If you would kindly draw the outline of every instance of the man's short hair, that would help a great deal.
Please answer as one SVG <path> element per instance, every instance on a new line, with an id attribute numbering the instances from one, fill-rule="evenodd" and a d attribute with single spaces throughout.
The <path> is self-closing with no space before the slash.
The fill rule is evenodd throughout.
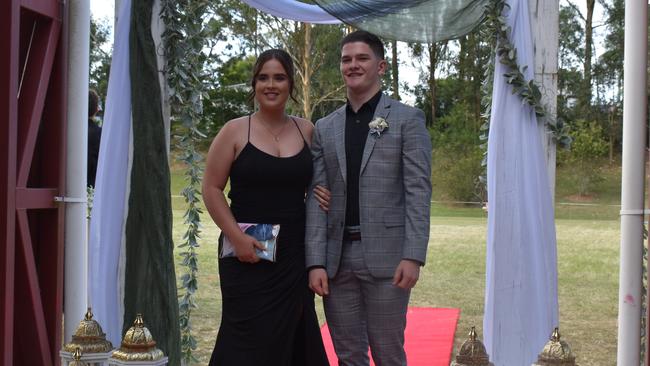
<path id="1" fill-rule="evenodd" d="M 93 116 L 98 112 L 99 104 L 99 98 L 98 94 L 95 90 L 91 89 L 89 89 L 88 102 L 88 115 L 89 117 Z"/>
<path id="2" fill-rule="evenodd" d="M 384 59 L 385 57 L 384 47 L 383 43 L 379 37 L 369 32 L 362 30 L 357 30 L 347 35 L 342 39 L 340 47 L 342 49 L 345 44 L 349 43 L 358 42 L 362 42 L 367 44 L 372 50 L 379 59 Z"/>

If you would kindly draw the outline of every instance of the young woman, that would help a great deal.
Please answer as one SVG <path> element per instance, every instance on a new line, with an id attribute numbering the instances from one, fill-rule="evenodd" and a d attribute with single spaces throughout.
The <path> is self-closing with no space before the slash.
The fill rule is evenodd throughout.
<path id="1" fill-rule="evenodd" d="M 234 248 L 234 256 L 219 259 L 219 271 L 223 305 L 221 324 L 210 364 L 217 366 L 308 365 L 313 366 L 328 365 L 314 308 L 314 294 L 308 289 L 304 245 L 305 221 L 305 193 L 312 177 L 312 158 L 309 148 L 313 127 L 312 122 L 286 114 L 285 108 L 289 97 L 293 98 L 294 70 L 290 56 L 284 50 L 272 49 L 262 53 L 258 58 L 253 71 L 252 94 L 259 106 L 259 110 L 252 114 L 229 121 L 215 138 L 209 150 L 203 184 L 203 198 L 210 215 L 222 231 L 221 246 L 225 236 Z M 259 259 L 255 249 L 265 249 L 259 241 L 243 232 L 237 223 L 280 224 L 277 240 L 275 262 Z M 231 206 L 229 207 L 223 192 L 229 177 Z"/>

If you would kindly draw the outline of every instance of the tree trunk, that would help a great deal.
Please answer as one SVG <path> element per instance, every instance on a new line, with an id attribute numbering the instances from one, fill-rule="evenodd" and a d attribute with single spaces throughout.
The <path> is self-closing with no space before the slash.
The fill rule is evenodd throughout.
<path id="1" fill-rule="evenodd" d="M 303 66 L 302 91 L 303 96 L 302 100 L 303 104 L 303 117 L 308 120 L 310 120 L 313 112 L 312 108 L 310 95 L 311 91 L 311 78 L 312 74 L 311 65 L 311 25 L 308 23 L 302 23 L 302 27 L 304 32 L 304 41 L 303 58 L 302 62 Z"/>
<path id="2" fill-rule="evenodd" d="M 592 75 L 592 59 L 593 37 L 593 25 L 592 27 L 594 9 L 596 0 L 586 0 L 587 10 L 585 21 L 585 49 L 584 72 L 583 79 L 584 83 L 583 88 L 583 96 L 582 100 L 583 108 L 585 108 L 585 112 L 589 111 L 591 97 Z"/>
<path id="3" fill-rule="evenodd" d="M 438 51 L 435 43 L 430 43 L 432 44 L 428 44 L 429 52 L 429 67 L 430 73 L 429 82 L 429 86 L 431 102 L 431 118 L 429 122 L 429 126 L 433 126 L 435 124 L 436 116 L 436 80 L 435 71 L 437 66 L 438 60 Z"/>
<path id="4" fill-rule="evenodd" d="M 481 101 L 482 97 L 481 88 L 484 76 L 484 65 L 481 64 L 480 57 L 480 41 L 475 33 L 470 33 L 469 38 L 471 47 L 469 60 L 472 60 L 470 65 L 471 69 L 470 82 L 472 86 L 472 100 L 470 105 L 472 105 L 474 110 L 474 129 L 476 133 L 479 133 L 482 122 L 481 116 L 482 112 L 482 106 Z"/>
<path id="5" fill-rule="evenodd" d="M 609 126 L 609 161 L 611 165 L 614 161 L 614 153 L 615 131 L 615 107 L 611 106 L 610 107 L 608 112 Z"/>
<path id="6" fill-rule="evenodd" d="M 392 97 L 396 100 L 400 100 L 399 91 L 399 74 L 398 65 L 397 40 L 391 41 L 392 55 L 391 63 L 392 79 Z"/>
<path id="7" fill-rule="evenodd" d="M 466 73 L 467 40 L 467 36 L 462 36 L 459 41 L 460 50 L 458 56 L 458 79 L 464 82 Z"/>

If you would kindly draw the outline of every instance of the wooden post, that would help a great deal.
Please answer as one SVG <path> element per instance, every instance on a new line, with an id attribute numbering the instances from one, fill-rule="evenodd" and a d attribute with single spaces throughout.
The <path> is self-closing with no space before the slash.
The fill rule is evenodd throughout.
<path id="1" fill-rule="evenodd" d="M 531 29 L 533 38 L 535 66 L 534 64 L 535 79 L 540 87 L 542 95 L 542 102 L 548 114 L 548 120 L 554 123 L 557 117 L 558 54 L 559 44 L 559 0 L 529 0 L 529 9 L 531 21 Z M 553 201 L 555 196 L 556 160 L 556 145 L 546 128 L 544 123 L 540 123 L 540 133 L 545 151 L 549 184 Z"/>
<path id="2" fill-rule="evenodd" d="M 17 121 L 18 109 L 16 96 L 18 92 L 19 60 L 18 56 L 20 33 L 20 8 L 21 2 L 17 0 L 0 1 L 0 52 L 3 56 L 0 60 L 0 121 L 0 172 L 1 176 L 0 181 L 0 243 L 4 243 L 0 248 L 0 365 L 14 365 L 13 353 L 14 345 L 14 331 L 15 323 L 20 322 L 14 320 L 16 250 L 15 215 L 16 210 L 15 193 L 18 129 Z"/>

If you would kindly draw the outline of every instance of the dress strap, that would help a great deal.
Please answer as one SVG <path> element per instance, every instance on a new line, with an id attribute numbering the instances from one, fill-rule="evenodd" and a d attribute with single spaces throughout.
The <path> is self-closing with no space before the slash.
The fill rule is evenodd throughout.
<path id="1" fill-rule="evenodd" d="M 297 128 L 304 142 L 306 143 L 306 139 L 304 137 L 304 135 L 303 135 L 301 130 L 297 122 L 293 116 L 290 116 L 290 117 L 293 121 Z"/>
<path id="2" fill-rule="evenodd" d="M 248 138 L 247 136 L 248 142 L 250 142 L 250 138 L 251 122 L 251 118 L 252 114 L 249 114 L 248 119 Z"/>

